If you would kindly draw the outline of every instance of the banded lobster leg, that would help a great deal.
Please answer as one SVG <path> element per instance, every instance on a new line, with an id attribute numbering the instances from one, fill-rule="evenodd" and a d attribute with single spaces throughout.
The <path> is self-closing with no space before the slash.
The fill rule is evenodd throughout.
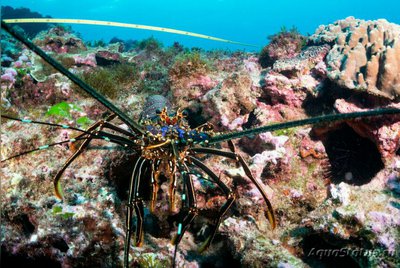
<path id="1" fill-rule="evenodd" d="M 179 244 L 184 234 L 197 215 L 198 211 L 196 200 L 196 196 L 194 188 L 193 180 L 190 175 L 188 169 L 186 165 L 178 165 L 178 169 L 183 179 L 184 183 L 184 194 L 182 194 L 182 208 L 180 212 L 182 220 L 178 224 L 178 228 L 177 235 L 173 239 L 171 243 L 175 245 Z"/>
<path id="2" fill-rule="evenodd" d="M 199 160 L 193 156 L 189 156 L 190 161 L 196 166 L 205 172 L 211 179 L 215 183 L 222 189 L 227 198 L 226 202 L 222 206 L 219 211 L 218 215 L 213 225 L 209 236 L 203 244 L 199 247 L 199 252 L 202 252 L 208 248 L 213 240 L 221 222 L 223 217 L 234 202 L 236 198 L 235 193 L 224 183 L 220 179 L 215 173 Z"/>
<path id="3" fill-rule="evenodd" d="M 231 152 L 224 151 L 211 148 L 196 147 L 191 149 L 192 151 L 200 153 L 204 153 L 209 154 L 226 157 L 234 160 L 241 165 L 244 170 L 246 175 L 254 184 L 261 194 L 267 206 L 267 210 L 266 212 L 268 220 L 271 225 L 272 229 L 276 229 L 276 219 L 273 210 L 272 206 L 264 189 L 264 185 L 259 181 L 255 178 L 253 176 L 248 166 L 244 160 L 239 154 L 235 152 L 235 148 L 232 142 L 230 141 L 228 142 L 230 149 L 233 151 Z"/>
<path id="4" fill-rule="evenodd" d="M 130 245 L 132 230 L 132 223 L 133 209 L 135 210 L 136 216 L 136 225 L 135 242 L 135 246 L 140 246 L 143 241 L 143 232 L 144 210 L 143 199 L 139 195 L 139 188 L 140 182 L 145 173 L 141 171 L 143 171 L 143 167 L 147 161 L 145 158 L 139 157 L 135 162 L 134 167 L 131 178 L 129 192 L 128 203 L 126 213 L 126 234 L 124 246 L 124 267 L 128 268 L 129 262 L 129 253 Z"/>
<path id="5" fill-rule="evenodd" d="M 161 160 L 156 160 L 151 163 L 151 177 L 152 191 L 150 203 L 150 212 L 153 213 L 155 208 L 155 203 L 157 199 L 157 195 L 159 187 L 159 179 L 160 173 L 161 173 L 159 168 Z"/>
<path id="6" fill-rule="evenodd" d="M 175 160 L 176 160 L 178 170 L 182 177 L 184 182 L 184 188 L 182 196 L 182 207 L 180 211 L 180 219 L 178 223 L 178 228 L 176 236 L 172 240 L 172 244 L 175 245 L 175 248 L 172 267 L 175 267 L 176 256 L 178 248 L 178 246 L 186 231 L 190 226 L 193 221 L 198 214 L 198 210 L 196 200 L 196 196 L 193 181 L 189 173 L 189 169 L 181 160 L 178 153 L 176 146 L 172 144 L 173 151 Z"/>
<path id="7" fill-rule="evenodd" d="M 97 137 L 103 128 L 108 128 L 122 133 L 126 135 L 132 136 L 132 133 L 128 132 L 125 130 L 113 125 L 107 122 L 113 120 L 117 115 L 113 114 L 104 119 L 105 120 L 100 120 L 93 124 L 87 129 L 85 133 L 82 133 L 74 139 L 83 139 L 83 143 L 79 147 L 77 151 L 70 157 L 67 160 L 59 171 L 58 171 L 53 180 L 55 189 L 55 194 L 59 199 L 63 200 L 63 195 L 61 187 L 59 182 L 64 172 L 68 167 L 87 147 L 92 140 Z M 114 135 L 102 132 L 108 135 L 115 136 Z"/>

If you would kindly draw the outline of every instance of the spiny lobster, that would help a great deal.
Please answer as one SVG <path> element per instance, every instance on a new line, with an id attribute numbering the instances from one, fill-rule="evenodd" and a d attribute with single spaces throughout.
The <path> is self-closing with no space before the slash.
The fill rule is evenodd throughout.
<path id="1" fill-rule="evenodd" d="M 51 144 L 17 154 L 2 160 L 2 162 L 39 150 L 60 144 L 81 142 L 80 146 L 70 158 L 63 165 L 54 178 L 55 195 L 60 199 L 64 199 L 60 184 L 60 180 L 65 171 L 76 158 L 85 151 L 91 141 L 97 139 L 104 140 L 121 146 L 128 151 L 134 151 L 138 156 L 132 164 L 133 170 L 130 180 L 129 192 L 126 210 L 126 230 L 124 248 L 124 267 L 129 267 L 129 252 L 134 223 L 132 221 L 135 211 L 136 217 L 134 245 L 139 246 L 143 243 L 144 237 L 143 225 L 144 221 L 144 202 L 140 187 L 142 181 L 150 181 L 152 188 L 150 211 L 154 210 L 159 184 L 159 178 L 162 174 L 169 179 L 169 206 L 174 211 L 176 184 L 180 180 L 182 184 L 180 219 L 177 224 L 177 232 L 172 242 L 175 246 L 175 253 L 173 259 L 173 266 L 175 266 L 176 253 L 179 243 L 198 213 L 196 201 L 196 192 L 193 181 L 197 176 L 193 169 L 199 170 L 208 177 L 211 182 L 221 189 L 226 198 L 225 203 L 221 206 L 212 226 L 209 236 L 200 247 L 200 251 L 206 250 L 212 242 L 220 224 L 226 213 L 235 201 L 236 197 L 235 192 L 231 189 L 207 166 L 197 156 L 201 154 L 219 156 L 231 159 L 243 168 L 245 174 L 252 182 L 260 192 L 267 206 L 266 215 L 273 230 L 276 226 L 274 211 L 265 191 L 263 183 L 259 179 L 255 178 L 241 155 L 236 152 L 232 140 L 241 137 L 259 134 L 264 132 L 290 128 L 298 126 L 346 120 L 363 117 L 386 115 L 400 113 L 400 109 L 390 108 L 383 108 L 360 112 L 341 114 L 334 114 L 275 124 L 224 134 L 215 132 L 212 125 L 205 124 L 192 129 L 187 122 L 185 112 L 179 110 L 172 112 L 165 101 L 162 106 L 158 105 L 155 109 L 144 111 L 141 122 L 134 121 L 102 95 L 81 80 L 31 42 L 22 36 L 2 21 L 2 28 L 38 55 L 44 60 L 112 112 L 110 116 L 93 124 L 88 129 L 81 129 L 64 125 L 21 119 L 6 115 L 1 115 L 2 118 L 27 123 L 33 123 L 74 130 L 81 134 L 69 140 Z M 229 151 L 212 148 L 211 146 L 224 141 L 228 142 Z M 116 118 L 120 119 L 129 129 L 122 128 L 111 122 Z M 155 99 L 160 97 L 149 98 L 146 108 L 152 106 Z"/>

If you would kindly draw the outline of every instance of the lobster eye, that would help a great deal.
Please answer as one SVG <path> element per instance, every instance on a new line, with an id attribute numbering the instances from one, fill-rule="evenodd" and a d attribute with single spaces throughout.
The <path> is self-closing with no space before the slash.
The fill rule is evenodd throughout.
<path id="1" fill-rule="evenodd" d="M 183 116 L 186 117 L 190 114 L 189 113 L 187 110 L 183 110 L 182 113 Z"/>
<path id="2" fill-rule="evenodd" d="M 159 109 L 155 109 L 157 110 L 155 111 L 157 115 L 159 115 L 163 112 Z"/>

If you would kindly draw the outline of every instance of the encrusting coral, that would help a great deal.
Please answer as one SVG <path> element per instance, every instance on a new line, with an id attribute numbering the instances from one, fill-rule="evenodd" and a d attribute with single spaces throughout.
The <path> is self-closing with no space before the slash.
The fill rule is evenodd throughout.
<path id="1" fill-rule="evenodd" d="M 364 21 L 350 17 L 326 26 L 321 26 L 317 29 L 316 33 L 308 39 L 315 44 L 324 44 L 328 43 L 334 46 L 327 56 L 328 68 L 328 77 L 339 85 L 346 88 L 359 91 L 366 91 L 371 94 L 391 99 L 399 98 L 400 94 L 400 26 L 389 22 L 383 19 L 372 21 Z"/>

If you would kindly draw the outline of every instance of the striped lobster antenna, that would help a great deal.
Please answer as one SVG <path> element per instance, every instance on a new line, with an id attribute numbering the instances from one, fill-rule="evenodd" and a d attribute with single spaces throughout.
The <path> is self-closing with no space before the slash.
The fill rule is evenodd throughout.
<path id="1" fill-rule="evenodd" d="M 319 116 L 298 120 L 262 126 L 245 130 L 217 135 L 210 138 L 209 143 L 211 144 L 229 140 L 258 134 L 270 131 L 274 131 L 278 130 L 291 128 L 300 126 L 309 125 L 328 123 L 346 120 L 369 117 L 388 115 L 400 114 L 400 109 L 396 108 L 378 108 L 365 111 L 348 113 L 340 114 L 332 114 Z"/>
<path id="2" fill-rule="evenodd" d="M 84 82 L 48 55 L 42 50 L 10 27 L 2 20 L 2 28 L 38 55 L 45 61 L 65 76 L 112 112 L 111 116 L 95 123 L 85 130 L 64 125 L 17 118 L 6 115 L 0 115 L 5 119 L 74 130 L 79 133 L 75 138 L 38 147 L 28 151 L 14 155 L 2 160 L 2 162 L 40 150 L 61 144 L 72 142 L 81 141 L 79 148 L 70 156 L 55 176 L 54 181 L 56 196 L 62 200 L 63 196 L 60 184 L 60 179 L 64 172 L 75 159 L 86 150 L 90 142 L 95 139 L 100 139 L 120 145 L 127 150 L 137 152 L 137 158 L 133 161 L 126 210 L 126 230 L 124 246 L 124 267 L 129 267 L 131 240 L 134 246 L 142 245 L 144 238 L 144 219 L 145 215 L 143 194 L 140 188 L 143 181 L 150 181 L 152 189 L 150 211 L 153 212 L 157 196 L 161 174 L 169 180 L 168 192 L 170 209 L 174 211 L 176 186 L 179 177 L 183 189 L 176 236 L 171 240 L 175 248 L 173 263 L 175 267 L 178 246 L 185 233 L 199 213 L 197 205 L 197 196 L 193 180 L 200 177 L 194 173 L 198 171 L 219 188 L 225 197 L 225 202 L 221 205 L 210 229 L 209 235 L 200 247 L 198 251 L 204 251 L 210 246 L 226 213 L 235 201 L 237 197 L 236 192 L 232 189 L 209 167 L 202 160 L 202 155 L 221 157 L 232 160 L 244 170 L 245 174 L 261 194 L 266 206 L 266 216 L 273 230 L 277 225 L 274 211 L 263 184 L 259 178 L 255 178 L 243 158 L 235 149 L 232 139 L 259 134 L 264 132 L 290 128 L 306 125 L 321 124 L 361 118 L 400 114 L 400 109 L 392 108 L 381 108 L 358 112 L 339 114 L 331 114 L 282 123 L 278 123 L 230 133 L 215 133 L 209 125 L 203 125 L 196 128 L 191 128 L 185 119 L 185 115 L 179 111 L 171 115 L 167 113 L 168 103 L 158 99 L 159 103 L 164 103 L 164 109 L 160 111 L 153 106 L 145 114 L 151 113 L 151 120 L 144 119 L 139 122 L 134 121 L 96 90 Z M 229 151 L 211 148 L 206 146 L 227 141 Z M 117 117 L 128 126 L 129 131 L 113 124 L 112 120 Z M 136 214 L 136 226 L 133 220 Z"/>

